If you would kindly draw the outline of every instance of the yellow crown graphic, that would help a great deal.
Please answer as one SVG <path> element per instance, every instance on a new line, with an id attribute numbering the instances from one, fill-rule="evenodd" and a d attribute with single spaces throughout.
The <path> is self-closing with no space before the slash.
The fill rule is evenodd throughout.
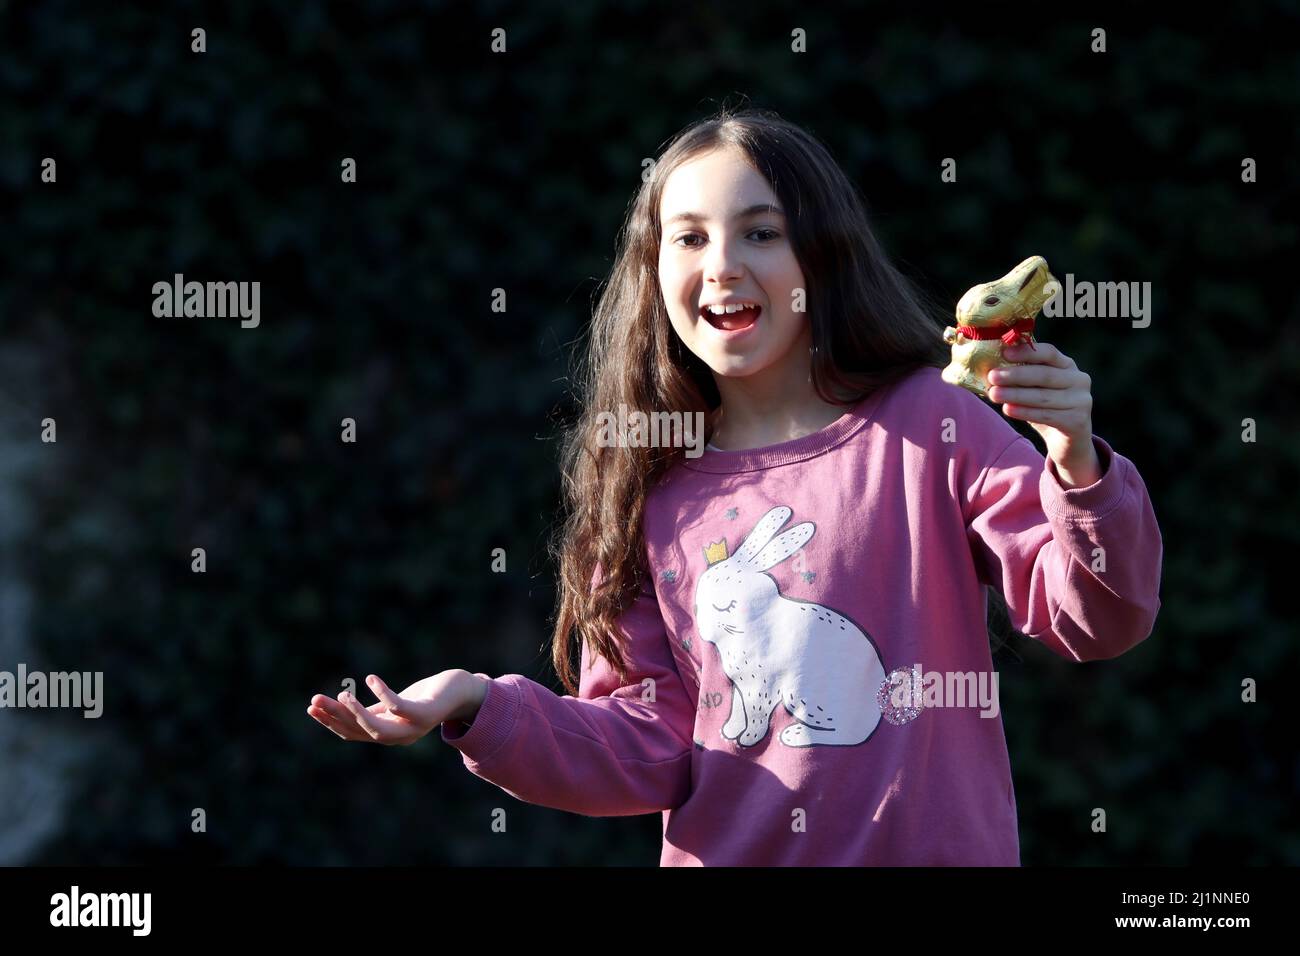
<path id="1" fill-rule="evenodd" d="M 728 555 L 726 541 L 724 539 L 708 544 L 704 550 L 707 562 L 711 565 L 727 559 Z"/>

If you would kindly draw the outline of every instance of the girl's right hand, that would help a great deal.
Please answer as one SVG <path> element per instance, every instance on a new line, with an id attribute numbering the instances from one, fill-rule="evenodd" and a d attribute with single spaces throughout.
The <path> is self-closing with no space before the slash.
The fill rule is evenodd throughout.
<path id="1" fill-rule="evenodd" d="M 410 745 L 447 720 L 472 720 L 486 693 L 486 681 L 466 671 L 458 669 L 444 671 L 411 684 L 400 695 L 394 693 L 377 675 L 369 675 L 367 683 L 380 701 L 365 708 L 351 693 L 341 692 L 336 700 L 319 694 L 313 697 L 306 713 L 344 739 L 381 743 L 387 745 Z"/>

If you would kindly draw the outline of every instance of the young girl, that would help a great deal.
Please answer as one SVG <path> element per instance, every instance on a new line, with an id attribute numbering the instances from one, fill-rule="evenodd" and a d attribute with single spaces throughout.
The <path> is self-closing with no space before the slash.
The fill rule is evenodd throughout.
<path id="1" fill-rule="evenodd" d="M 992 401 L 1043 436 L 1047 458 L 980 398 L 939 378 L 949 356 L 941 331 L 879 247 L 853 185 L 816 139 L 765 110 L 724 111 L 682 133 L 659 160 L 630 212 L 612 277 L 598 306 L 582 384 L 585 411 L 563 449 L 569 517 L 556 548 L 562 589 L 552 657 L 569 697 L 522 676 L 445 671 L 396 693 L 375 675 L 367 679 L 379 702 L 366 708 L 348 694 L 314 697 L 307 713 L 345 739 L 409 745 L 437 726 L 470 771 L 526 802 L 598 817 L 663 811 L 662 865 L 1019 865 L 1019 847 L 1012 781 L 986 630 L 986 584 L 1003 593 L 1014 627 L 1074 661 L 1114 658 L 1149 635 L 1158 610 L 1162 542 L 1147 491 L 1133 463 L 1091 432 L 1090 377 L 1050 343 L 1005 348 L 1016 366 L 992 373 Z M 596 440 L 598 414 L 620 406 L 649 412 L 704 413 L 709 444 L 703 454 L 680 447 L 611 447 Z M 581 663 L 575 688 L 570 637 L 577 629 Z"/>

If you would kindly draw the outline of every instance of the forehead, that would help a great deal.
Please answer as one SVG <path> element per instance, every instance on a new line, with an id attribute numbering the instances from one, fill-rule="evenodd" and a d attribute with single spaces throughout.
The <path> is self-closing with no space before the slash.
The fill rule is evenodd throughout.
<path id="1" fill-rule="evenodd" d="M 749 162 L 746 156 L 734 147 L 712 151 L 683 163 L 670 174 L 664 186 L 660 204 L 661 222 L 679 213 L 690 212 L 718 219 L 728 218 L 736 211 L 758 203 L 777 203 L 777 198 L 766 180 Z"/>

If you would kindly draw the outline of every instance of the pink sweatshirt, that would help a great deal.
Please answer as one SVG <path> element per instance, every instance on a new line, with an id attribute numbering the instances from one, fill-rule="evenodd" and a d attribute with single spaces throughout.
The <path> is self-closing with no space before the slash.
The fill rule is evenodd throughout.
<path id="1" fill-rule="evenodd" d="M 467 769 L 523 801 L 596 817 L 663 812 L 662 865 L 1020 865 L 1016 806 L 986 627 L 986 583 L 1005 595 L 1015 627 L 1071 661 L 1114 658 L 1150 635 L 1158 608 L 1163 543 L 1148 494 L 1134 464 L 1094 436 L 1104 475 L 1091 486 L 1065 490 L 1047 459 L 990 405 L 924 367 L 889 388 L 876 391 L 822 431 L 765 448 L 710 452 L 678 463 L 651 492 L 645 512 L 646 549 L 653 577 L 619 620 L 627 642 L 627 684 L 584 648 L 578 698 L 560 695 L 521 674 L 494 678 L 473 724 L 443 723 L 442 739 L 460 751 Z"/>

